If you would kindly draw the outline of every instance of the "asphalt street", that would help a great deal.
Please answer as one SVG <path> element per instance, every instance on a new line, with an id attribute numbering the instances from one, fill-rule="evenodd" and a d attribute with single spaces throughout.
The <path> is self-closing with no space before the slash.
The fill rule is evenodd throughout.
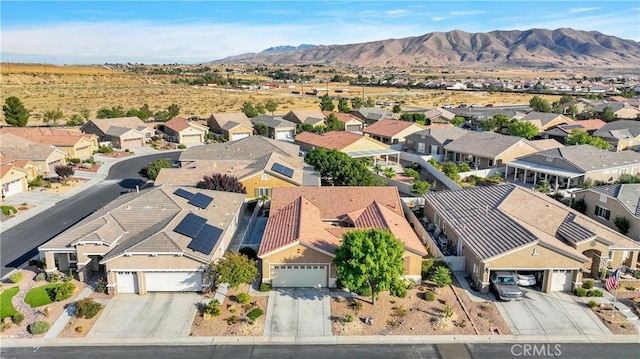
<path id="1" fill-rule="evenodd" d="M 604 343 L 557 344 L 535 343 L 515 343 L 511 344 L 497 343 L 495 344 L 438 344 L 416 345 L 391 344 L 343 345 L 241 345 L 179 346 L 162 345 L 146 346 L 111 346 L 37 347 L 3 348 L 0 353 L 3 358 L 31 358 L 35 359 L 78 358 L 130 358 L 143 359 L 182 358 L 216 359 L 237 358 L 275 359 L 298 358 L 310 359 L 333 358 L 365 359 L 410 358 L 471 359 L 532 358 L 554 358 L 577 359 L 604 358 L 638 358 L 640 347 L 636 344 Z"/>
<path id="2" fill-rule="evenodd" d="M 72 197 L 58 202 L 54 207 L 35 216 L 10 229 L 2 232 L 0 236 L 0 261 L 2 265 L 0 276 L 4 276 L 30 259 L 38 253 L 37 248 L 68 228 L 121 195 L 135 189 L 137 185 L 143 186 L 147 181 L 137 173 L 150 162 L 157 159 L 164 158 L 175 162 L 178 158 L 181 152 L 169 152 L 131 158 L 117 163 L 112 166 L 106 180 Z"/>

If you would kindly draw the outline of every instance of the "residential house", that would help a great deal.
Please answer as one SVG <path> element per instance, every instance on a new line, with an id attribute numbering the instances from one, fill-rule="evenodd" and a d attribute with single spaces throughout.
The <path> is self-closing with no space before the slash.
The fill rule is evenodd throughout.
<path id="1" fill-rule="evenodd" d="M 338 112 L 326 111 L 322 111 L 322 113 L 326 119 L 330 114 L 334 114 L 338 120 L 344 123 L 344 127 L 345 131 L 353 132 L 357 132 L 361 131 L 364 126 L 363 121 L 359 118 L 351 114 Z"/>
<path id="2" fill-rule="evenodd" d="M 109 293 L 188 292 L 200 292 L 210 285 L 209 274 L 210 264 L 223 257 L 237 229 L 244 205 L 244 194 L 205 190 L 191 188 L 157 187 L 150 190 L 124 195 L 107 205 L 38 248 L 41 257 L 45 262 L 47 272 L 59 271 L 66 273 L 70 270 L 77 271 L 80 281 L 87 281 L 95 274 L 106 277 Z"/>
<path id="3" fill-rule="evenodd" d="M 425 196 L 425 215 L 428 221 L 435 225 L 434 234 L 439 238 L 438 242 L 455 256 L 464 260 L 464 268 L 474 285 L 484 292 L 489 290 L 491 273 L 495 271 L 533 271 L 544 292 L 569 291 L 581 285 L 584 272 L 596 279 L 601 268 L 617 268 L 621 263 L 635 269 L 640 251 L 640 244 L 545 195 L 512 184 L 487 187 L 478 187 L 462 191 L 450 191 L 432 192 Z"/>
<path id="4" fill-rule="evenodd" d="M 213 131 L 224 136 L 230 141 L 235 141 L 253 135 L 253 124 L 244 113 L 240 112 L 241 113 L 224 113 L 212 114 L 207 121 L 209 128 Z"/>
<path id="5" fill-rule="evenodd" d="M 504 135 L 492 132 L 482 132 L 468 131 L 463 135 L 444 145 L 445 153 L 445 157 L 444 161 L 451 161 L 456 163 L 467 162 L 472 168 L 483 169 L 502 167 L 506 163 L 526 154 L 537 152 L 538 150 L 531 142 L 521 137 Z"/>
<path id="6" fill-rule="evenodd" d="M 173 186 L 194 186 L 205 177 L 216 173 L 234 176 L 244 185 L 248 198 L 252 199 L 270 195 L 273 187 L 320 186 L 320 175 L 304 163 L 304 158 L 299 156 L 299 146 L 289 143 L 275 140 L 260 136 L 251 136 L 234 142 L 212 144 L 192 147 L 184 151 L 180 156 L 180 168 L 166 168 L 161 170 L 154 182 L 156 186 L 168 185 Z"/>
<path id="7" fill-rule="evenodd" d="M 11 196 L 17 193 L 28 190 L 28 181 L 35 176 L 35 171 L 26 169 L 17 164 L 16 165 L 16 160 L 4 157 L 0 152 L 0 185 L 2 201 Z M 31 174 L 33 177 L 29 178 Z"/>
<path id="8" fill-rule="evenodd" d="M 333 261 L 336 249 L 340 246 L 343 234 L 351 230 L 376 228 L 389 230 L 404 245 L 405 251 L 403 257 L 406 277 L 420 280 L 422 257 L 427 254 L 424 246 L 405 218 L 397 187 L 294 187 L 292 188 L 274 188 L 270 204 L 270 213 L 258 253 L 262 263 L 262 282 L 271 284 L 274 288 L 285 287 L 336 287 L 337 276 L 336 267 Z"/>
<path id="9" fill-rule="evenodd" d="M 182 144 L 190 144 L 203 143 L 205 140 L 208 132 L 208 128 L 193 121 L 190 121 L 181 117 L 176 117 L 164 123 L 164 131 L 168 136 L 170 141 Z"/>
<path id="10" fill-rule="evenodd" d="M 390 111 L 382 108 L 374 107 L 364 107 L 351 111 L 351 114 L 361 119 L 366 125 L 370 125 L 382 119 L 394 119 L 394 114 Z"/>
<path id="11" fill-rule="evenodd" d="M 523 117 L 517 120 L 525 122 L 523 121 L 529 122 L 533 124 L 537 127 L 540 132 L 544 131 L 555 126 L 567 124 L 574 124 L 575 122 L 570 118 L 566 116 L 561 114 L 540 112 L 532 111 L 527 114 Z"/>
<path id="12" fill-rule="evenodd" d="M 109 144 L 115 148 L 123 150 L 142 146 L 155 135 L 155 130 L 146 126 L 144 122 L 137 117 L 126 117 L 122 118 L 92 119 L 81 126 L 80 130 L 84 133 L 96 135 L 100 144 Z"/>
<path id="13" fill-rule="evenodd" d="M 625 119 L 634 120 L 640 118 L 640 109 L 629 105 L 626 103 L 616 102 L 612 102 L 604 101 L 604 102 L 594 106 L 593 111 L 596 115 L 600 115 L 603 113 L 604 109 L 608 107 L 612 109 L 615 119 Z"/>
<path id="14" fill-rule="evenodd" d="M 388 119 L 382 119 L 362 130 L 365 135 L 371 136 L 374 139 L 386 144 L 405 144 L 405 137 L 409 135 L 423 130 L 425 128 L 420 125 L 413 122 L 407 121 Z"/>
<path id="15" fill-rule="evenodd" d="M 498 107 L 468 107 L 464 108 L 453 108 L 448 110 L 456 115 L 464 118 L 466 122 L 464 126 L 472 130 L 476 130 L 480 128 L 480 122 L 496 115 L 503 115 L 513 120 L 513 119 L 517 120 L 525 116 L 529 108 L 524 108 L 516 110 Z"/>
<path id="16" fill-rule="evenodd" d="M 295 110 L 289 112 L 283 116 L 283 119 L 294 123 L 298 125 L 305 123 L 314 126 L 320 126 L 324 124 L 325 115 L 319 110 Z"/>
<path id="17" fill-rule="evenodd" d="M 424 114 L 427 120 L 426 124 L 432 125 L 445 124 L 449 124 L 453 119 L 456 115 L 452 112 L 442 108 L 434 108 L 426 111 L 416 111 L 423 114 Z M 406 112 L 412 112 L 411 110 Z"/>
<path id="18" fill-rule="evenodd" d="M 420 155 L 444 155 L 445 151 L 444 146 L 456 139 L 464 135 L 467 131 L 461 128 L 448 125 L 431 125 L 426 127 L 426 129 L 409 135 L 405 137 L 407 148 Z"/>
<path id="19" fill-rule="evenodd" d="M 389 160 L 389 156 L 395 156 L 395 163 L 399 163 L 400 159 L 400 151 L 392 149 L 389 145 L 384 144 L 370 137 L 348 132 L 339 131 L 330 131 L 321 135 L 308 132 L 303 132 L 297 135 L 295 143 L 299 145 L 301 150 L 304 153 L 318 148 L 335 149 L 345 153 L 353 158 L 360 158 L 367 157 L 372 158 L 374 163 L 379 159 L 384 159 L 387 163 Z"/>
<path id="20" fill-rule="evenodd" d="M 593 133 L 593 136 L 601 137 L 611 145 L 610 149 L 617 152 L 625 150 L 640 150 L 640 121 L 626 120 L 619 120 L 607 123 Z"/>
<path id="21" fill-rule="evenodd" d="M 54 146 L 59 149 L 66 152 L 69 158 L 78 158 L 82 160 L 89 158 L 98 147 L 97 137 L 95 135 L 85 134 L 76 129 L 54 129 L 47 127 L 5 127 L 0 129 L 0 136 L 9 133 L 27 140 L 31 142 L 46 145 Z"/>
<path id="22" fill-rule="evenodd" d="M 10 158 L 19 161 L 30 161 L 35 168 L 36 175 L 40 175 L 44 178 L 56 177 L 55 166 L 66 164 L 67 153 L 59 149 L 54 146 L 35 143 L 9 133 L 2 134 L 2 141 L 0 141 L 0 152 L 6 158 Z"/>
<path id="23" fill-rule="evenodd" d="M 626 235 L 640 243 L 640 184 L 617 184 L 615 185 L 604 185 L 575 191 L 572 196 L 574 200 L 583 200 L 586 207 L 584 214 L 590 218 L 615 230 L 619 230 L 615 223 L 617 218 L 625 218 L 629 223 L 629 227 Z"/>
<path id="24" fill-rule="evenodd" d="M 553 127 L 546 130 L 539 135 L 544 138 L 553 139 L 557 140 L 562 143 L 565 143 L 570 133 L 575 129 L 577 129 L 591 134 L 606 124 L 605 122 L 599 119 L 590 119 L 588 120 L 574 121 L 569 124 L 564 124 Z"/>
<path id="25" fill-rule="evenodd" d="M 267 137 L 273 139 L 285 141 L 293 141 L 296 135 L 296 124 L 292 122 L 285 120 L 281 116 L 260 115 L 251 119 L 250 118 L 251 123 L 256 124 L 261 122 L 266 124 L 268 129 Z"/>
<path id="26" fill-rule="evenodd" d="M 634 151 L 611 152 L 588 145 L 576 145 L 542 151 L 522 156 L 507 163 L 505 178 L 514 182 L 522 182 L 535 186 L 542 180 L 546 180 L 556 189 L 571 188 L 578 187 L 586 181 L 612 182 L 618 179 L 620 174 L 626 173 L 631 174 L 637 174 L 640 170 L 640 156 Z"/>

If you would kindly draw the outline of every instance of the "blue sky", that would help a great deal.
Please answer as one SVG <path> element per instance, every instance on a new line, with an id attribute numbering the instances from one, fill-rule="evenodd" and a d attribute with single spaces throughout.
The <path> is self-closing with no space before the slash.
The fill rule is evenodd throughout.
<path id="1" fill-rule="evenodd" d="M 200 63 L 249 52 L 259 52 L 271 46 L 308 44 L 323 45 L 356 43 L 421 35 L 429 32 L 459 30 L 470 32 L 488 32 L 494 30 L 525 30 L 533 28 L 555 29 L 563 27 L 600 32 L 626 39 L 640 41 L 640 4 L 637 0 L 621 1 L 555 1 L 551 0 L 469 1 L 324 1 L 320 0 L 294 1 L 30 1 L 3 0 L 0 6 L 1 60 L 5 62 L 39 62 L 76 64 L 116 62 L 165 63 Z"/>

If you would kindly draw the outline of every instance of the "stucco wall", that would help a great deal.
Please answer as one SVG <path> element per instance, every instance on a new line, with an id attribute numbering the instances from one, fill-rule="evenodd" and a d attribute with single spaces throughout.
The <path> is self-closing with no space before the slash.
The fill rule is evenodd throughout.
<path id="1" fill-rule="evenodd" d="M 293 187 L 298 186 L 273 175 L 268 174 L 268 179 L 262 180 L 262 173 L 259 173 L 253 176 L 242 180 L 242 184 L 245 186 L 247 193 L 247 199 L 253 198 L 257 198 L 256 191 L 259 188 L 288 187 Z"/>
<path id="2" fill-rule="evenodd" d="M 617 228 L 614 223 L 615 217 L 618 216 L 626 217 L 630 223 L 630 227 L 627 236 L 633 239 L 640 240 L 640 217 L 632 215 L 628 208 L 621 203 L 617 199 L 606 197 L 606 202 L 600 202 L 600 194 L 592 191 L 582 191 L 577 193 L 575 198 L 578 199 L 583 198 L 586 205 L 585 215 L 606 226 L 617 231 Z M 595 215 L 595 207 L 598 206 L 608 209 L 611 213 L 609 220 Z"/>
<path id="3" fill-rule="evenodd" d="M 262 258 L 262 265 L 263 279 L 271 279 L 270 265 L 284 263 L 289 263 L 330 264 L 330 278 L 336 278 L 336 273 L 335 268 L 332 263 L 333 257 L 327 255 L 301 245 L 296 245 L 276 253 Z"/>
<path id="4" fill-rule="evenodd" d="M 174 270 L 178 269 L 195 270 L 207 265 L 185 256 L 169 255 L 159 255 L 155 256 L 147 255 L 132 255 L 119 257 L 106 263 L 106 268 L 108 271 L 117 270 L 132 271 L 152 269 L 153 270 Z"/>

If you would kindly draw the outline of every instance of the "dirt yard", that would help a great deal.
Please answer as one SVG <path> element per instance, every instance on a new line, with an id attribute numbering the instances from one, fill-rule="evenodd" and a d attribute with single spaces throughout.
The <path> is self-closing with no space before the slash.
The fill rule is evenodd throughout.
<path id="1" fill-rule="evenodd" d="M 43 192 L 51 194 L 56 194 L 60 195 L 65 193 L 81 185 L 88 180 L 85 179 L 75 178 L 70 178 L 66 184 L 58 182 L 51 182 L 51 188 L 44 188 Z"/>
<path id="2" fill-rule="evenodd" d="M 221 314 L 217 316 L 212 316 L 205 319 L 203 307 L 198 310 L 191 329 L 191 336 L 262 336 L 264 331 L 266 312 L 268 296 L 257 296 L 251 297 L 250 303 L 246 305 L 241 304 L 236 301 L 236 296 L 241 293 L 247 293 L 249 287 L 244 285 L 236 289 L 229 289 L 225 298 L 224 302 L 220 304 Z M 265 313 L 255 320 L 253 324 L 249 323 L 246 314 L 256 308 L 261 308 Z M 238 319 L 237 323 L 231 323 L 232 316 Z"/>
<path id="3" fill-rule="evenodd" d="M 5 202 L 2 203 L 2 206 L 6 206 L 13 207 L 16 211 L 17 212 L 13 213 L 12 209 L 9 216 L 4 215 L 4 213 L 0 213 L 0 222 L 4 221 L 10 218 L 16 217 L 34 207 L 34 206 L 27 203 L 15 204 L 11 203 L 9 198 L 9 201 Z"/>
<path id="4" fill-rule="evenodd" d="M 371 305 L 371 297 L 332 297 L 331 306 L 334 335 L 467 335 L 510 334 L 508 327 L 492 302 L 472 303 L 462 290 L 454 291 L 453 287 L 437 288 L 431 285 L 427 284 L 410 290 L 405 298 L 392 297 L 388 292 L 381 293 L 375 305 Z M 435 293 L 435 301 L 426 301 L 425 293 L 431 291 Z M 445 318 L 445 308 L 448 304 L 452 308 L 450 318 Z M 457 291 L 460 298 L 455 295 Z"/>
<path id="5" fill-rule="evenodd" d="M 104 308 L 104 304 L 103 307 L 97 314 L 97 315 L 90 319 L 72 317 L 69 321 L 64 329 L 60 333 L 56 338 L 82 338 L 86 336 L 98 319 L 103 312 Z M 104 294 L 95 292 L 88 297 L 97 300 L 104 299 L 108 299 L 112 297 L 107 294 Z"/>

